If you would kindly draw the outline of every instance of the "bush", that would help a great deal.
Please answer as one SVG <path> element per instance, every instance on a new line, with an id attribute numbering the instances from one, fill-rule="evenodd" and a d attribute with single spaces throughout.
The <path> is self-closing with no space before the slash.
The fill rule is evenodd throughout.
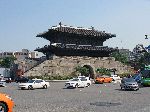
<path id="1" fill-rule="evenodd" d="M 89 69 L 85 67 L 78 66 L 76 67 L 75 68 L 76 72 L 78 72 L 82 75 L 86 75 L 89 74 Z"/>
<path id="2" fill-rule="evenodd" d="M 51 75 L 53 76 L 46 75 L 43 75 L 39 76 L 31 76 L 27 77 L 30 79 L 39 78 L 37 79 L 50 80 L 65 80 L 73 78 L 72 76 L 66 75 L 63 76 L 59 75 Z"/>
<path id="3" fill-rule="evenodd" d="M 127 77 L 132 73 L 121 73 L 123 74 L 118 74 L 121 78 L 126 77 Z"/>
<path id="4" fill-rule="evenodd" d="M 102 75 L 106 75 L 110 76 L 110 70 L 106 68 L 97 68 L 96 71 L 96 73 Z"/>

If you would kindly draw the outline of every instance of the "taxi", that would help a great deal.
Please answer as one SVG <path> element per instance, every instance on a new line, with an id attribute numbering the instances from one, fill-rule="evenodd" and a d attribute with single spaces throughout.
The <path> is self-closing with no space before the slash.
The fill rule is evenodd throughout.
<path id="1" fill-rule="evenodd" d="M 95 83 L 101 83 L 99 84 L 107 83 L 111 83 L 113 79 L 111 77 L 107 76 L 97 76 L 95 79 Z"/>
<path id="2" fill-rule="evenodd" d="M 14 102 L 10 96 L 6 94 L 0 93 L 0 112 L 12 112 L 13 110 Z"/>

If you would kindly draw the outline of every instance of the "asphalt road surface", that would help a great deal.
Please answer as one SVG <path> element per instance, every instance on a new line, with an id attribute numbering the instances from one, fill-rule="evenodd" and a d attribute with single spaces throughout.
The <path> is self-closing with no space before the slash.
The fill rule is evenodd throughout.
<path id="1" fill-rule="evenodd" d="M 120 90 L 120 88 L 119 84 L 110 83 L 106 84 L 93 84 L 89 87 L 72 89 L 68 89 L 64 88 L 64 82 L 50 82 L 50 87 L 47 89 L 24 90 L 19 90 L 18 88 L 18 84 L 16 83 L 7 84 L 7 87 L 0 87 L 0 92 L 9 94 L 13 99 L 15 103 L 16 107 L 15 105 L 13 112 L 150 112 L 150 87 L 145 87 L 141 88 L 137 91 L 124 91 Z"/>

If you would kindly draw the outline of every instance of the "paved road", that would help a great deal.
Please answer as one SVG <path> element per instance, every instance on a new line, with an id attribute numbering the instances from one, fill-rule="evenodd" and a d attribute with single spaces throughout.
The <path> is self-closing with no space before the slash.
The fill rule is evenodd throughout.
<path id="1" fill-rule="evenodd" d="M 16 83 L 8 84 L 7 87 L 2 87 L 0 88 L 0 92 L 3 92 L 8 94 L 12 97 L 15 102 L 16 106 L 14 108 L 14 112 L 150 112 L 150 87 L 140 88 L 140 90 L 138 91 L 121 91 L 119 85 L 120 84 L 112 84 L 114 83 L 106 84 L 92 84 L 90 87 L 73 89 L 65 89 L 64 86 L 64 82 L 51 82 L 50 84 L 50 88 L 46 89 L 26 90 L 18 90 L 17 84 Z"/>

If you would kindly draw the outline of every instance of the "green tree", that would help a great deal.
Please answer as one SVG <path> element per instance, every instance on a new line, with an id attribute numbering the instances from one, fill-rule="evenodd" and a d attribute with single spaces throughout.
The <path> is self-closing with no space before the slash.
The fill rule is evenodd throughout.
<path id="1" fill-rule="evenodd" d="M 135 65 L 135 68 L 138 69 L 142 68 L 146 65 L 150 65 L 150 53 L 146 52 L 147 53 L 144 53 L 143 57 L 142 55 L 140 59 L 137 59 L 137 57 L 135 63 L 134 61 Z"/>
<path id="2" fill-rule="evenodd" d="M 16 58 L 12 57 L 5 57 L 4 59 L 3 57 L 0 63 L 0 66 L 6 68 L 10 68 L 12 64 Z"/>
<path id="3" fill-rule="evenodd" d="M 76 72 L 82 73 L 80 74 L 82 75 L 86 75 L 86 77 L 89 73 L 89 69 L 85 67 L 78 66 L 75 68 Z"/>
<path id="4" fill-rule="evenodd" d="M 118 52 L 114 52 L 110 55 L 115 58 L 116 61 L 119 61 L 124 64 L 128 64 L 128 60 L 127 56 L 122 54 Z"/>
<path id="5" fill-rule="evenodd" d="M 101 75 L 110 75 L 110 70 L 109 70 L 105 68 L 98 68 L 96 69 L 96 73 L 97 73 Z"/>

